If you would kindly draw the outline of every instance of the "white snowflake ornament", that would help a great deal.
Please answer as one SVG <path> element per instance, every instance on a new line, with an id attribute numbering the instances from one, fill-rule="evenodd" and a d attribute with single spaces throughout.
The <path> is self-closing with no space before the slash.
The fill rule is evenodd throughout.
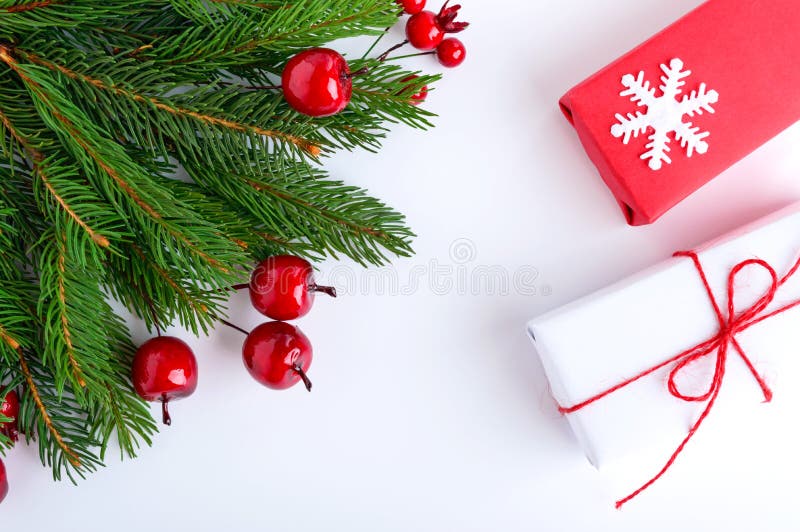
<path id="1" fill-rule="evenodd" d="M 611 133 L 616 138 L 621 138 L 626 146 L 632 137 L 636 138 L 651 127 L 653 131 L 646 146 L 647 150 L 640 158 L 649 161 L 648 166 L 655 171 L 660 170 L 665 162 L 669 165 L 672 161 L 667 154 L 671 151 L 669 134 L 674 132 L 674 137 L 686 151 L 687 157 L 691 157 L 694 153 L 705 154 L 710 147 L 705 139 L 709 136 L 710 132 L 702 132 L 690 122 L 683 122 L 684 116 L 702 115 L 704 111 L 714 113 L 712 105 L 718 103 L 719 95 L 715 90 L 707 91 L 706 83 L 701 83 L 698 89 L 678 99 L 687 78 L 691 75 L 691 71 L 683 70 L 684 62 L 677 58 L 670 60 L 669 66 L 662 64 L 661 69 L 665 74 L 660 78 L 662 96 L 655 96 L 656 89 L 651 87 L 649 81 L 644 80 L 644 72 L 639 72 L 638 76 L 628 74 L 622 77 L 622 85 L 627 88 L 619 94 L 628 98 L 642 107 L 647 107 L 647 112 L 628 113 L 626 117 L 616 113 L 617 124 L 612 126 Z"/>

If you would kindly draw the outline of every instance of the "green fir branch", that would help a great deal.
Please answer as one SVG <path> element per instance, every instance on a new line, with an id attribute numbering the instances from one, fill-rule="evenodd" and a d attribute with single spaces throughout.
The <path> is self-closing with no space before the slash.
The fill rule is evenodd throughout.
<path id="1" fill-rule="evenodd" d="M 367 193 L 327 174 L 320 164 L 337 150 L 378 150 L 392 123 L 428 129 L 433 114 L 411 103 L 411 95 L 439 78 L 374 59 L 352 60 L 353 96 L 348 108 L 333 117 L 313 118 L 298 113 L 287 104 L 277 84 L 285 64 L 297 51 L 350 37 L 383 35 L 398 19 L 400 7 L 391 0 L 0 0 L 0 393 L 13 388 L 21 394 L 19 427 L 26 442 L 36 442 L 42 463 L 52 468 L 54 478 L 76 480 L 101 467 L 113 442 L 122 457 L 134 457 L 141 445 L 151 445 L 156 428 L 148 407 L 133 390 L 129 372 L 135 351 L 127 326 L 114 312 L 109 300 L 117 300 L 154 331 L 176 323 L 196 334 L 206 333 L 226 316 L 230 287 L 246 280 L 253 264 L 269 255 L 289 253 L 315 260 L 344 255 L 363 265 L 380 265 L 411 252 L 412 233 L 401 214 Z M 13 443 L 0 434 L 0 453 Z"/>

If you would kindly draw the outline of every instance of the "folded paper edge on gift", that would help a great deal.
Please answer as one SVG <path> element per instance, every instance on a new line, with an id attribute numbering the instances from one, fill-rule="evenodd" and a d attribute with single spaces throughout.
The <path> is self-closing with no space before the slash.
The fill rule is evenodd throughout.
<path id="1" fill-rule="evenodd" d="M 565 389 L 558 376 L 558 372 L 552 367 L 551 359 L 546 351 L 546 347 L 542 345 L 537 341 L 536 334 L 536 326 L 534 322 L 530 322 L 527 328 L 527 332 L 529 337 L 533 343 L 543 367 L 551 396 L 558 404 L 560 400 L 566 400 L 568 399 Z M 596 454 L 582 425 L 573 416 L 565 416 L 571 428 L 572 432 L 590 464 L 597 469 L 598 467 L 598 460 Z"/>
<path id="2" fill-rule="evenodd" d="M 631 193 L 622 181 L 617 178 L 617 174 L 613 169 L 610 162 L 594 137 L 590 134 L 580 118 L 580 113 L 576 116 L 573 112 L 573 92 L 569 91 L 559 102 L 560 109 L 574 129 L 584 150 L 615 199 L 625 218 L 627 223 L 632 226 L 639 226 L 651 224 L 655 219 L 640 208 Z"/>

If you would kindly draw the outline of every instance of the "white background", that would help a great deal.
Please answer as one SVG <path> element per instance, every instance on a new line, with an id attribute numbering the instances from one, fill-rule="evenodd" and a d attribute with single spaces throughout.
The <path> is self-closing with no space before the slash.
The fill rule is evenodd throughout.
<path id="1" fill-rule="evenodd" d="M 240 356 L 241 334 L 224 328 L 201 340 L 174 330 L 194 346 L 200 362 L 200 385 L 194 397 L 172 405 L 174 424 L 134 461 L 115 462 L 76 487 L 53 483 L 33 448 L 17 447 L 6 459 L 12 491 L 0 509 L 3 530 L 242 530 L 376 532 L 647 530 L 798 530 L 800 518 L 796 509 L 797 443 L 790 437 L 795 418 L 740 427 L 763 434 L 761 446 L 730 441 L 711 450 L 700 433 L 681 465 L 624 511 L 613 510 L 613 501 L 626 490 L 590 467 L 547 396 L 540 367 L 523 331 L 528 319 L 755 218 L 800 197 L 800 129 L 794 127 L 712 182 L 651 227 L 629 228 L 556 105 L 563 92 L 700 3 L 696 0 L 494 1 L 464 0 L 463 18 L 474 23 L 462 36 L 470 54 L 463 67 L 448 72 L 426 104 L 440 115 L 431 133 L 396 127 L 379 156 L 358 152 L 337 157 L 329 166 L 335 176 L 366 187 L 406 214 L 418 235 L 415 258 L 395 262 L 399 288 L 357 286 L 369 277 L 361 269 L 351 269 L 354 282 L 337 301 L 320 298 L 311 314 L 298 323 L 314 343 L 313 391 L 274 392 L 260 386 L 245 372 Z M 423 277 L 415 290 L 402 291 L 415 268 L 430 273 L 434 263 L 469 275 L 479 266 L 501 266 L 510 274 L 528 266 L 538 270 L 535 295 L 470 284 L 441 293 Z M 231 301 L 232 319 L 246 328 L 263 321 L 241 293 Z M 435 72 L 439 64 L 427 57 L 409 60 L 407 64 Z M 452 243 L 469 244 L 468 263 L 451 255 Z M 321 277 L 346 274 L 332 262 L 321 265 Z M 147 337 L 140 324 L 132 323 L 137 340 Z"/>

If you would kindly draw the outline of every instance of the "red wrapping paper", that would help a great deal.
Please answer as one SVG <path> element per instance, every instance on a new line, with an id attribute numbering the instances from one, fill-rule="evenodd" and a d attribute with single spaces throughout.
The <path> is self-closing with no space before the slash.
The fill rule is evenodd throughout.
<path id="1" fill-rule="evenodd" d="M 562 111 L 575 128 L 586 151 L 617 200 L 630 224 L 643 225 L 651 223 L 704 184 L 800 119 L 800 2 L 796 0 L 710 0 L 672 25 L 569 91 L 560 101 Z M 659 157 L 641 158 L 652 149 L 653 134 L 667 144 L 666 159 Z M 630 85 L 639 85 L 638 90 L 631 94 Z M 682 147 L 682 137 L 692 141 Z"/>

